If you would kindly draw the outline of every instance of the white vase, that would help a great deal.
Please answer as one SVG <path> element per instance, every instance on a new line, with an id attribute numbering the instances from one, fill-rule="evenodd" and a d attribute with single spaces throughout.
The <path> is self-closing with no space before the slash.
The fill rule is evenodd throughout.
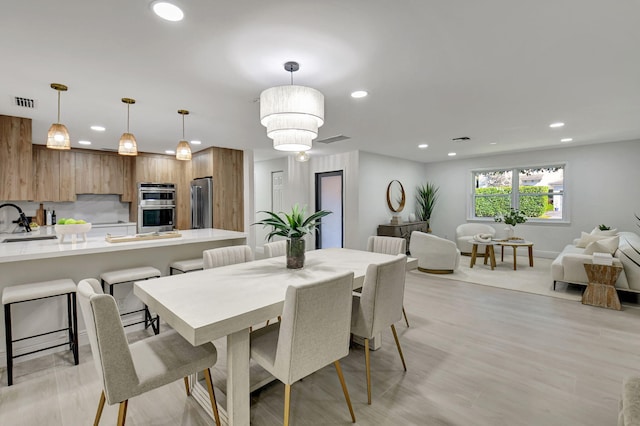
<path id="1" fill-rule="evenodd" d="M 505 234 L 507 239 L 510 238 L 514 237 L 515 231 L 515 227 L 511 225 L 508 225 L 508 226 L 504 228 Z"/>

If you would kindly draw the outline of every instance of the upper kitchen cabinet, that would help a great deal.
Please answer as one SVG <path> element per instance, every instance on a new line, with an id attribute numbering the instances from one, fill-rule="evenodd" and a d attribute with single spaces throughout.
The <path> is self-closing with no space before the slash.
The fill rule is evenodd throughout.
<path id="1" fill-rule="evenodd" d="M 124 194 L 124 159 L 116 154 L 110 154 L 83 152 L 75 152 L 76 177 L 75 175 L 76 194 Z"/>
<path id="2" fill-rule="evenodd" d="M 75 173 L 75 153 L 71 151 L 49 149 L 42 145 L 33 145 L 33 200 L 38 201 L 63 202 L 76 200 Z"/>
<path id="3" fill-rule="evenodd" d="M 33 195 L 32 174 L 32 146 L 31 119 L 0 115 L 0 171 L 0 201 L 10 201 L 31 200 Z"/>
<path id="4" fill-rule="evenodd" d="M 136 183 L 142 182 L 163 183 L 177 183 L 178 173 L 178 168 L 177 164 L 179 161 L 174 158 L 165 155 L 143 154 L 139 154 L 136 158 L 135 169 Z"/>

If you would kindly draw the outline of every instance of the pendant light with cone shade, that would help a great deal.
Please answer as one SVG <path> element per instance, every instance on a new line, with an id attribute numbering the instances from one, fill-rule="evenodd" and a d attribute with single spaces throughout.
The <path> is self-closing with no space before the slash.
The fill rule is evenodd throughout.
<path id="1" fill-rule="evenodd" d="M 184 116 L 189 114 L 189 110 L 178 110 L 178 112 L 182 117 L 182 138 L 179 142 L 176 149 L 176 160 L 191 160 L 192 156 L 191 149 L 189 143 L 185 140 L 184 123 Z"/>
<path id="2" fill-rule="evenodd" d="M 66 126 L 60 123 L 60 92 L 68 90 L 67 86 L 56 83 L 51 83 L 50 87 L 58 92 L 58 108 L 57 123 L 52 124 L 48 132 L 46 144 L 47 148 L 62 150 L 66 150 L 70 149 L 70 137 Z"/>
<path id="3" fill-rule="evenodd" d="M 129 132 L 129 109 L 130 105 L 136 102 L 134 99 L 128 98 L 122 98 L 121 101 L 127 105 L 127 130 L 121 137 L 119 143 L 118 154 L 122 155 L 131 156 L 137 156 L 137 145 L 136 140 L 133 134 Z"/>

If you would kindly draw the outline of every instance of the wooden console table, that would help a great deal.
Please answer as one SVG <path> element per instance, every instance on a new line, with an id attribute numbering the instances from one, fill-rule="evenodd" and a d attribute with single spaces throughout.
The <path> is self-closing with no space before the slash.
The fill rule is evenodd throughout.
<path id="1" fill-rule="evenodd" d="M 619 266 L 611 265 L 583 264 L 588 277 L 588 285 L 582 297 L 582 304 L 584 304 L 612 309 L 621 310 L 621 306 L 618 295 L 615 288 L 615 284 L 619 275 L 623 268 Z"/>
<path id="2" fill-rule="evenodd" d="M 427 221 L 419 221 L 415 222 L 407 222 L 395 225 L 393 224 L 383 224 L 378 226 L 377 233 L 378 236 L 384 236 L 404 238 L 407 243 L 407 252 L 409 253 L 410 249 L 409 245 L 411 233 L 414 231 L 427 232 L 428 226 Z"/>

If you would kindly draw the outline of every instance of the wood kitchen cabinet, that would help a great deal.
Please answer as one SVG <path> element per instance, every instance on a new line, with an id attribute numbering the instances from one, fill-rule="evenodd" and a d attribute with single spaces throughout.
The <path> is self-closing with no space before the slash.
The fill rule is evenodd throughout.
<path id="1" fill-rule="evenodd" d="M 108 154 L 84 152 L 76 152 L 75 155 L 76 174 L 75 178 L 76 194 L 123 194 L 124 190 L 124 167 L 123 158 L 115 154 Z"/>
<path id="2" fill-rule="evenodd" d="M 63 202 L 76 200 L 75 179 L 75 153 L 71 151 L 49 149 L 42 145 L 33 145 L 33 200 L 38 201 Z"/>
<path id="3" fill-rule="evenodd" d="M 31 119 L 1 115 L 0 117 L 0 200 L 5 201 L 31 200 L 33 196 L 32 173 L 32 146 Z"/>

